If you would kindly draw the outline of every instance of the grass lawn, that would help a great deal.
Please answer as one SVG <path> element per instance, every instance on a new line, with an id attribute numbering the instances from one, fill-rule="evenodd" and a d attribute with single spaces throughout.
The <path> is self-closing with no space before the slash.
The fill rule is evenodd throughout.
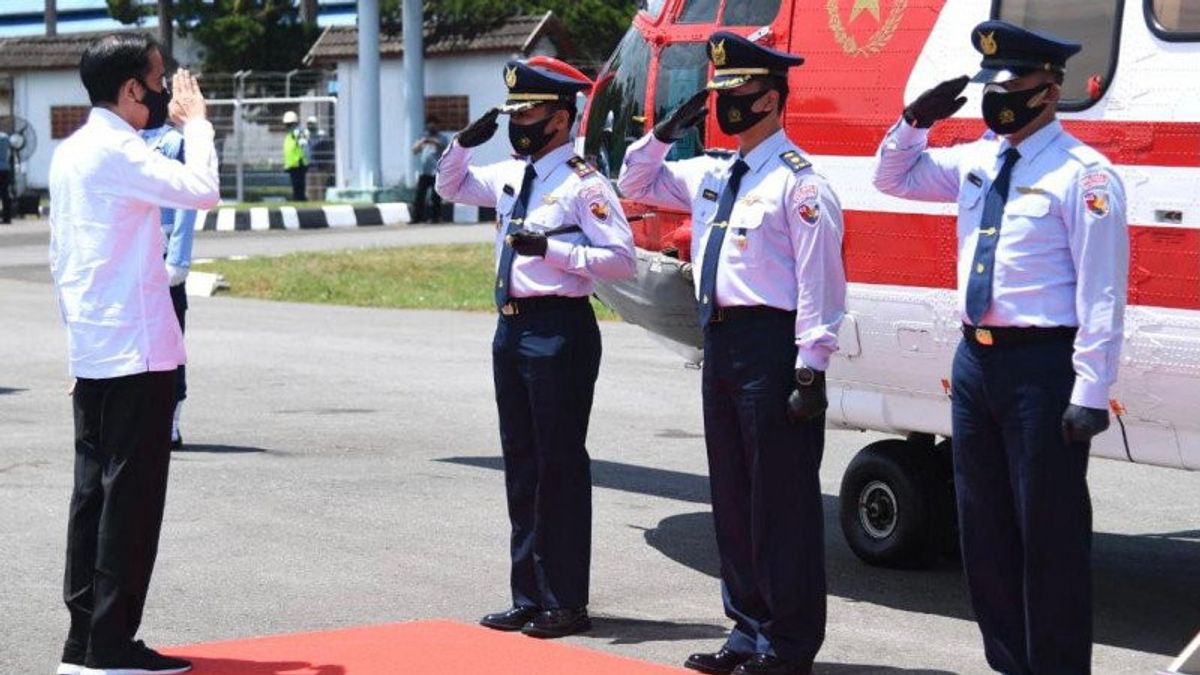
<path id="1" fill-rule="evenodd" d="M 194 270 L 222 274 L 230 286 L 230 295 L 281 301 L 373 307 L 493 312 L 494 263 L 492 244 L 464 244 L 415 247 L 383 248 L 323 253 L 297 253 L 280 257 L 225 260 L 195 265 Z M 617 315 L 593 299 L 598 319 L 617 320 Z"/>

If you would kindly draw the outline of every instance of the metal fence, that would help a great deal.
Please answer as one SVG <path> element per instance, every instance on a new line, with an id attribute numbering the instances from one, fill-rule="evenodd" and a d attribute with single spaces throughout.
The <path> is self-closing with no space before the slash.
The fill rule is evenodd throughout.
<path id="1" fill-rule="evenodd" d="M 233 74 L 206 74 L 201 79 L 201 87 L 208 101 L 208 113 L 216 134 L 222 197 L 240 202 L 281 201 L 292 199 L 290 179 L 283 167 L 283 147 L 287 128 L 283 122 L 284 113 L 295 112 L 305 135 L 309 162 L 306 193 L 309 200 L 324 200 L 325 189 L 335 183 L 336 151 L 335 143 L 336 111 L 332 72 L 306 70 L 287 73 L 245 71 Z"/>

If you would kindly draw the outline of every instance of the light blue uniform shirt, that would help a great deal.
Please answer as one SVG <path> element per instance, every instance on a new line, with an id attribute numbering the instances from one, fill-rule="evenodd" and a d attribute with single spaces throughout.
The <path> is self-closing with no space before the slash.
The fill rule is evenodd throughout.
<path id="1" fill-rule="evenodd" d="M 171 266 L 185 268 L 190 267 L 197 211 L 192 210 L 163 208 L 161 224 L 166 245 L 165 262 Z M 156 129 L 139 131 L 139 133 L 151 149 L 170 159 L 184 163 L 184 136 L 168 124 Z"/>
<path id="2" fill-rule="evenodd" d="M 1071 400 L 1072 404 L 1107 410 L 1111 385 L 1116 381 L 1128 284 L 1129 252 L 1125 192 L 1120 179 L 1104 156 L 1067 133 L 1056 120 L 1016 145 L 1020 158 L 1014 165 L 995 256 L 992 303 L 979 324 L 986 326 L 1044 327 L 1078 326 L 1073 362 L 1076 378 Z M 890 195 L 917 200 L 958 203 L 958 307 L 966 322 L 965 301 L 986 195 L 1001 166 L 1009 141 L 990 132 L 975 142 L 939 149 L 926 149 L 928 130 L 915 128 L 901 120 L 887 135 L 880 146 L 874 181 L 877 188 Z"/>
<path id="3" fill-rule="evenodd" d="M 542 232 L 576 224 L 582 231 L 549 237 L 546 257 L 516 255 L 511 272 L 510 295 L 515 298 L 550 295 L 585 297 L 593 293 L 595 280 L 613 281 L 631 278 L 636 274 L 636 259 L 632 234 L 619 201 L 608 180 L 589 166 L 576 162 L 571 144 L 563 144 L 532 164 L 536 174 L 523 226 L 527 230 Z M 454 202 L 496 208 L 498 223 L 495 247 L 497 270 L 511 215 L 522 186 L 527 159 L 515 159 L 484 166 L 470 166 L 471 151 L 453 140 L 437 166 L 436 189 L 443 198 Z"/>
<path id="4" fill-rule="evenodd" d="M 825 371 L 838 345 L 838 331 L 845 314 L 846 280 L 842 255 L 843 223 L 840 202 L 828 183 L 801 158 L 803 154 L 781 130 L 759 144 L 743 158 L 750 168 L 741 180 L 739 193 L 727 226 L 731 229 L 722 243 L 716 281 L 717 306 L 769 306 L 788 311 L 796 310 L 795 339 L 799 349 L 796 365 Z M 680 161 L 664 161 L 671 147 L 649 134 L 628 148 L 618 183 L 623 196 L 653 205 L 692 213 L 692 258 L 697 277 L 720 197 L 737 156 L 702 156 Z"/>
<path id="5" fill-rule="evenodd" d="M 0 171 L 11 171 L 12 167 L 10 162 L 11 150 L 11 143 L 9 135 L 0 131 Z"/>

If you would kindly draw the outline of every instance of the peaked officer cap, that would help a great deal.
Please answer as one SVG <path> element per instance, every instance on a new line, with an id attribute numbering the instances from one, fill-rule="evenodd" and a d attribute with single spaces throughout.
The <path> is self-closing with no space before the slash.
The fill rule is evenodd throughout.
<path id="1" fill-rule="evenodd" d="M 592 81 L 575 68 L 557 59 L 539 56 L 525 61 L 510 61 L 504 66 L 503 77 L 508 90 L 506 102 L 500 109 L 502 113 L 509 114 L 530 108 L 539 104 L 556 101 L 574 104 L 578 92 L 589 90 L 592 86 Z"/>
<path id="2" fill-rule="evenodd" d="M 1067 59 L 1080 51 L 1082 46 L 1049 33 L 1029 30 L 1004 21 L 993 20 L 981 23 L 973 29 L 971 38 L 973 45 L 983 56 L 980 71 L 971 80 L 975 82 L 995 82 L 1036 71 L 1064 72 Z"/>
<path id="3" fill-rule="evenodd" d="M 715 68 L 713 78 L 707 85 L 708 89 L 731 89 L 740 86 L 755 77 L 770 75 L 785 76 L 788 69 L 801 65 L 804 61 L 803 57 L 761 46 L 746 38 L 728 31 L 720 31 L 713 34 L 708 40 L 708 55 Z"/>

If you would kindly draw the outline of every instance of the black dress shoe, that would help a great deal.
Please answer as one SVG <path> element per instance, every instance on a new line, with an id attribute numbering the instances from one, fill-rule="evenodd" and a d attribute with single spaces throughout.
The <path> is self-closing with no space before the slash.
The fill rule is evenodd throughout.
<path id="1" fill-rule="evenodd" d="M 733 675 L 811 675 L 811 666 L 806 664 L 781 658 L 776 656 L 761 653 L 755 655 L 749 660 L 743 663 L 733 671 Z"/>
<path id="2" fill-rule="evenodd" d="M 514 607 L 505 611 L 486 615 L 479 623 L 483 626 L 497 630 L 508 631 L 519 631 L 540 612 L 537 607 Z"/>
<path id="3" fill-rule="evenodd" d="M 591 622 L 585 607 L 576 609 L 551 609 L 540 612 L 521 629 L 524 634 L 536 638 L 558 638 L 586 631 L 591 628 Z"/>
<path id="4" fill-rule="evenodd" d="M 734 672 L 734 669 L 751 658 L 750 654 L 739 653 L 723 648 L 716 653 L 698 653 L 690 655 L 684 664 L 686 668 L 713 675 L 728 675 Z"/>

